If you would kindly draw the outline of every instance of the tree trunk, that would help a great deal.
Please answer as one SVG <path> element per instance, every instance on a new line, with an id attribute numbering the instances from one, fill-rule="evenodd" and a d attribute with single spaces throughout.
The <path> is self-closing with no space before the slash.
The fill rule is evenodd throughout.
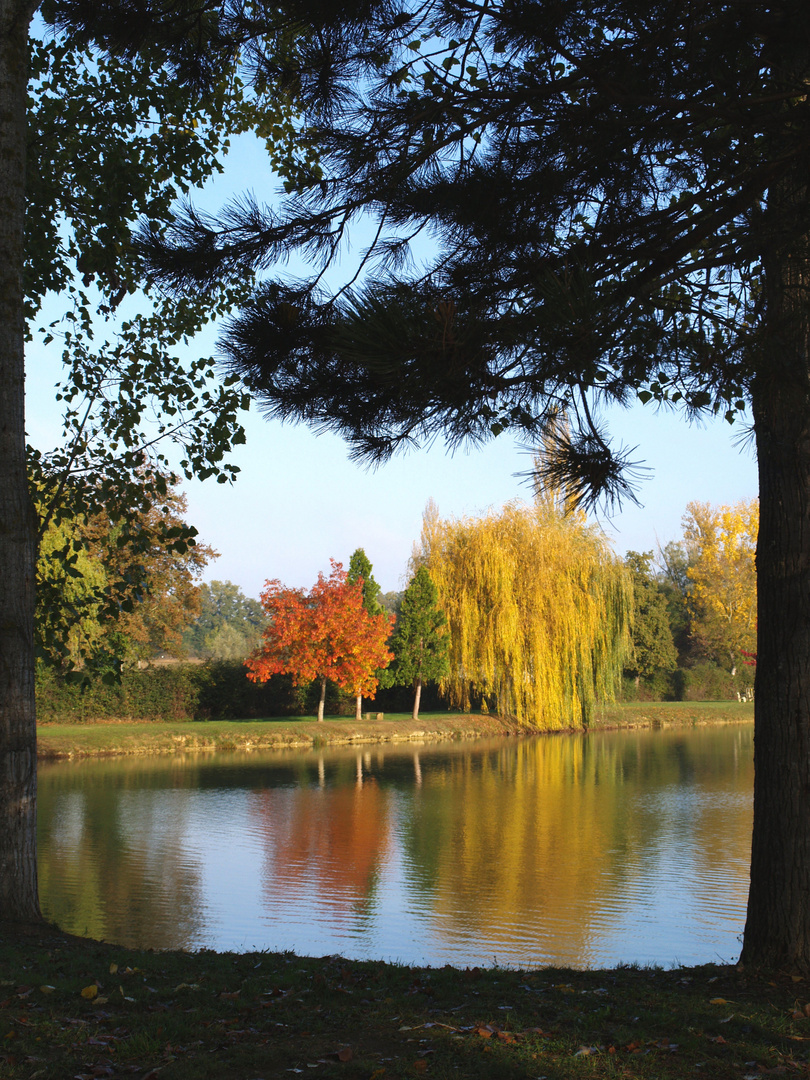
<path id="1" fill-rule="evenodd" d="M 25 452 L 24 407 L 23 223 L 25 199 L 26 98 L 28 75 L 28 28 L 36 3 L 31 0 L 0 0 L 0 471 L 0 708 L 0 916 L 11 920 L 34 921 L 39 919 L 36 864 L 36 743 L 33 638 L 36 524 L 27 484 Z"/>
<path id="2" fill-rule="evenodd" d="M 355 716 L 356 722 L 362 722 L 362 695 L 357 694 L 356 699 L 356 711 Z"/>
<path id="3" fill-rule="evenodd" d="M 417 678 L 415 685 L 415 692 L 412 716 L 413 721 L 418 720 L 419 709 L 420 705 L 422 686 L 422 680 Z"/>
<path id="4" fill-rule="evenodd" d="M 810 238 L 807 231 L 808 192 L 806 166 L 800 164 L 771 190 L 764 225 L 770 244 L 763 257 L 765 273 L 765 335 L 752 392 L 760 487 L 760 520 L 757 553 L 758 628 L 755 706 L 755 774 L 751 880 L 742 958 L 745 964 L 810 974 Z"/>
<path id="5" fill-rule="evenodd" d="M 810 974 L 810 385 L 800 389 L 795 380 L 778 387 L 775 382 L 755 395 L 755 411 L 760 483 L 760 523 L 757 550 L 758 605 L 757 663 L 755 681 L 755 772 L 751 880 L 742 961 Z"/>
<path id="6" fill-rule="evenodd" d="M 321 681 L 321 692 L 319 701 L 317 718 L 318 722 L 323 722 L 324 718 L 324 713 L 327 681 L 325 677 Z"/>

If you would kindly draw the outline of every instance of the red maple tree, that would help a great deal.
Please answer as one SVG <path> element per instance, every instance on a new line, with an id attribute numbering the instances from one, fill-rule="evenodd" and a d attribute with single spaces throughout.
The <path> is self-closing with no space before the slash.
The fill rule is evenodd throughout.
<path id="1" fill-rule="evenodd" d="M 268 580 L 260 598 L 269 622 L 263 633 L 263 645 L 245 661 L 249 679 L 262 683 L 275 674 L 291 674 L 295 685 L 304 685 L 316 679 L 320 679 L 321 689 L 318 711 L 318 722 L 323 720 L 327 679 L 357 697 L 374 698 L 378 683 L 377 671 L 385 668 L 394 655 L 386 647 L 394 618 L 385 614 L 371 615 L 363 605 L 362 580 L 350 585 L 341 564 L 330 559 L 332 570 L 329 578 L 319 573 L 317 582 L 310 591 L 286 588 L 278 579 Z"/>

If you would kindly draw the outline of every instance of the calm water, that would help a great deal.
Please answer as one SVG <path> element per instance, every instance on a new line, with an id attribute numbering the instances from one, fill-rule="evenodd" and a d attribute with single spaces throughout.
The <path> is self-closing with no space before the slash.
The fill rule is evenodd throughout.
<path id="1" fill-rule="evenodd" d="M 134 946 L 234 949 L 281 949 L 418 963 L 601 966 L 623 961 L 689 963 L 736 959 L 745 914 L 751 825 L 753 725 L 716 728 L 574 736 L 391 749 L 212 756 L 42 765 L 40 772 L 40 881 L 43 911 L 65 930 Z"/>

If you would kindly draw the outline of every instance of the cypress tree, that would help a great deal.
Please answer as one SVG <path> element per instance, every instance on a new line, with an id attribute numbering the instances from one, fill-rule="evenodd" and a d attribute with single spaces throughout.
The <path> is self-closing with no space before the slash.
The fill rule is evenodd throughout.
<path id="1" fill-rule="evenodd" d="M 357 548 L 351 556 L 347 573 L 347 581 L 352 585 L 362 580 L 363 607 L 372 615 L 379 615 L 383 610 L 377 599 L 380 592 L 379 587 L 372 575 L 372 565 L 363 548 Z M 355 718 L 357 722 L 362 722 L 362 695 L 357 695 L 355 701 L 356 707 Z M 382 671 L 377 673 L 378 677 L 382 676 Z"/>

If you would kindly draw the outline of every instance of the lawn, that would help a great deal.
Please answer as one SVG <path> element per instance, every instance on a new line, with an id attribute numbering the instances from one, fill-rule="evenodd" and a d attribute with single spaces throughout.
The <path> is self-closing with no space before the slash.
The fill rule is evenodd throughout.
<path id="1" fill-rule="evenodd" d="M 137 952 L 111 945 L 67 937 L 50 928 L 28 936 L 0 923 L 0 1075 L 5 1080 L 89 1080 L 102 1077 L 135 1077 L 139 1080 L 261 1080 L 299 1075 L 330 1080 L 392 1080 L 396 1078 L 605 1078 L 709 1078 L 741 1080 L 769 1075 L 807 1076 L 810 1044 L 810 987 L 802 980 L 712 965 L 672 970 L 624 968 L 602 971 L 411 968 L 377 962 L 352 962 L 336 956 L 317 959 L 274 953 L 237 954 Z"/>
<path id="2" fill-rule="evenodd" d="M 358 725 L 354 717 L 330 718 L 319 724 L 314 718 L 271 718 L 256 721 L 116 722 L 109 721 L 75 724 L 42 724 L 38 730 L 39 755 L 47 758 L 93 756 L 108 754 L 160 754 L 195 751 L 246 750 L 389 742 L 434 741 L 518 734 L 516 726 L 486 714 L 427 713 L 414 722 L 409 714 L 386 714 L 382 720 L 368 718 Z M 655 702 L 622 704 L 600 708 L 591 730 L 753 721 L 753 705 L 730 702 Z"/>

